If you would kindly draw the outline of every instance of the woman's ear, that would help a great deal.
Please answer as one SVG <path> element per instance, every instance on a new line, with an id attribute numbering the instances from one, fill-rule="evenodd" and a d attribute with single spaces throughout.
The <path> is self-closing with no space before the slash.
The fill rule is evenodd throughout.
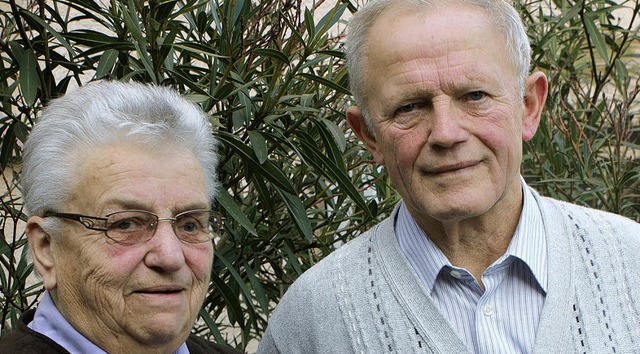
<path id="1" fill-rule="evenodd" d="M 45 289 L 50 291 L 55 289 L 57 285 L 55 262 L 55 258 L 52 251 L 52 240 L 50 235 L 44 230 L 42 226 L 44 219 L 38 216 L 32 216 L 27 222 L 26 229 L 26 233 L 28 240 L 28 245 L 32 255 L 35 268 L 39 275 L 42 277 Z"/>

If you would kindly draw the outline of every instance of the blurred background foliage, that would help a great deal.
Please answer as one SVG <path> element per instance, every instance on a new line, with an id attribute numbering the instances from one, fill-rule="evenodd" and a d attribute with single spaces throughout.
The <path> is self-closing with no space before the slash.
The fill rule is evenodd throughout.
<path id="1" fill-rule="evenodd" d="M 17 182 L 19 176 L 21 147 L 41 109 L 51 100 L 95 79 L 133 80 L 174 87 L 200 105 L 210 116 L 220 142 L 222 188 L 217 207 L 225 217 L 225 232 L 218 237 L 210 292 L 194 331 L 247 352 L 253 351 L 278 300 L 297 276 L 335 249 L 389 214 L 399 197 L 391 190 L 384 169 L 373 166 L 371 158 L 346 126 L 343 110 L 351 103 L 342 51 L 344 22 L 359 7 L 358 1 L 246 0 L 113 0 L 109 1 L 75 0 L 0 0 L 0 145 L 3 182 L 0 224 L 4 237 L 0 239 L 0 324 L 3 333 L 13 328 L 20 314 L 35 305 L 42 290 L 27 256 L 23 226 L 26 219 Z M 640 118 L 636 98 L 640 92 L 638 28 L 639 1 L 545 1 L 522 1 L 515 4 L 528 25 L 533 47 L 534 67 L 546 72 L 550 80 L 550 95 L 538 135 L 525 146 L 523 169 L 524 178 L 543 194 L 640 219 Z"/>

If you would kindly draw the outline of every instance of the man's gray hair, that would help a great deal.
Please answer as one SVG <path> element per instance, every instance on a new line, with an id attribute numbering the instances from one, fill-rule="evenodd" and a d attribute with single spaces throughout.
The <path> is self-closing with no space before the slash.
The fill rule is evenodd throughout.
<path id="1" fill-rule="evenodd" d="M 356 103 L 362 109 L 368 124 L 370 124 L 367 102 L 366 79 L 365 65 L 367 61 L 369 42 L 369 33 L 378 18 L 390 9 L 406 9 L 429 10 L 439 6 L 448 6 L 455 3 L 474 5 L 481 7 L 485 10 L 497 27 L 503 29 L 506 39 L 506 46 L 510 59 L 518 73 L 518 88 L 522 97 L 524 93 L 524 85 L 530 69 L 531 57 L 530 43 L 523 23 L 518 13 L 512 5 L 505 0 L 372 0 L 356 12 L 349 22 L 346 43 L 346 50 L 347 62 L 349 69 L 350 87 Z"/>
<path id="2" fill-rule="evenodd" d="M 192 153 L 199 162 L 205 175 L 208 198 L 213 203 L 219 183 L 216 172 L 218 158 L 215 151 L 216 143 L 208 117 L 198 106 L 184 98 L 170 88 L 142 84 L 104 81 L 87 85 L 54 100 L 44 109 L 32 130 L 24 148 L 21 182 L 23 198 L 29 215 L 40 215 L 49 210 L 63 211 L 75 185 L 78 160 L 92 156 L 92 152 L 104 145 L 114 145 L 131 142 L 153 151 L 166 148 L 183 150 Z"/>

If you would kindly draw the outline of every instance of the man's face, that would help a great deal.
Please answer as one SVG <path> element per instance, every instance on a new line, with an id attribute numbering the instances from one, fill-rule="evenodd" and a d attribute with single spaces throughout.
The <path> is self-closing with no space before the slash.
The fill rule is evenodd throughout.
<path id="1" fill-rule="evenodd" d="M 213 255 L 213 242 L 191 244 L 180 241 L 175 234 L 169 221 L 159 221 L 154 237 L 145 243 L 129 245 L 118 244 L 105 237 L 103 232 L 89 230 L 72 221 L 64 221 L 64 233 L 52 238 L 51 252 L 55 260 L 54 278 L 55 287 L 52 292 L 55 303 L 65 318 L 80 332 L 99 346 L 107 349 L 115 341 L 121 344 L 129 342 L 155 346 L 178 346 L 186 339 L 207 292 Z M 97 216 L 124 209 L 134 209 L 151 211 L 161 217 L 172 217 L 183 211 L 209 208 L 204 176 L 198 163 L 191 154 L 166 150 L 151 153 L 133 146 L 109 146 L 99 149 L 79 163 L 78 182 L 66 212 Z"/>
<path id="2" fill-rule="evenodd" d="M 504 210 L 520 207 L 519 169 L 522 139 L 531 139 L 538 122 L 522 122 L 529 118 L 517 86 L 517 72 L 509 60 L 502 31 L 493 25 L 481 8 L 462 5 L 442 5 L 428 12 L 411 10 L 391 10 L 376 21 L 369 35 L 368 60 L 365 65 L 367 104 L 375 134 L 367 133 L 361 123 L 359 109 L 351 110 L 347 115 L 352 126 L 371 151 L 377 163 L 386 165 L 392 182 L 401 195 L 412 215 L 424 226 L 423 221 L 453 222 L 484 215 L 497 206 Z"/>

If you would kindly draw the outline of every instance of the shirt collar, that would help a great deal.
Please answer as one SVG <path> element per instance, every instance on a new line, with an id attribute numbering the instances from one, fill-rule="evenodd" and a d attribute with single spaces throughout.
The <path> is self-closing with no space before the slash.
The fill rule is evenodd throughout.
<path id="1" fill-rule="evenodd" d="M 44 297 L 38 306 L 33 319 L 28 325 L 29 328 L 48 337 L 61 346 L 70 353 L 79 353 L 106 354 L 106 352 L 97 346 L 81 334 L 64 318 L 55 305 L 48 291 L 45 291 Z M 190 354 L 185 342 L 183 343 L 174 354 Z"/>
<path id="2" fill-rule="evenodd" d="M 506 255 L 516 257 L 525 263 L 529 268 L 543 291 L 547 292 L 547 243 L 541 211 L 536 200 L 531 191 L 522 179 L 523 199 L 523 206 L 518 225 L 515 234 L 506 251 Z"/>
<path id="3" fill-rule="evenodd" d="M 418 276 L 429 291 L 432 290 L 437 277 L 441 269 L 446 266 L 452 266 L 447 258 L 443 253 L 431 240 L 410 214 L 404 202 L 402 200 L 398 210 L 395 228 L 396 234 L 400 247 L 405 255 L 413 266 Z"/>
<path id="4" fill-rule="evenodd" d="M 543 291 L 547 292 L 547 244 L 541 212 L 536 200 L 523 179 L 521 179 L 523 194 L 523 206 L 517 228 L 505 254 L 496 261 L 490 268 L 498 265 L 511 257 L 518 258 L 528 266 Z M 429 291 L 431 292 L 442 267 L 450 267 L 454 268 L 442 251 L 435 245 L 410 214 L 403 201 L 400 202 L 395 226 L 396 236 L 401 249 L 410 262 L 415 268 L 417 274 Z"/>

